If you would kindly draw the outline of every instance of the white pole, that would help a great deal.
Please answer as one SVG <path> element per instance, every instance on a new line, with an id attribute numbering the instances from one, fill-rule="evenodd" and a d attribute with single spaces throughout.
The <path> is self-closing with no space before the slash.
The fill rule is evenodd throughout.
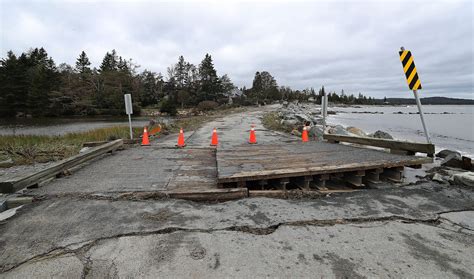
<path id="1" fill-rule="evenodd" d="M 420 116 L 424 131 L 426 137 L 427 143 L 431 143 L 430 136 L 424 120 L 424 115 L 423 115 L 421 103 L 418 96 L 417 91 L 418 90 L 413 90 L 413 91 L 416 101 Z"/>
<path id="2" fill-rule="evenodd" d="M 423 115 L 421 103 L 418 96 L 417 91 L 418 90 L 413 90 L 414 95 L 416 100 L 417 105 L 421 120 L 425 135 L 427 142 L 427 143 L 431 143 L 430 136 L 424 120 L 424 115 Z M 402 52 L 403 51 L 406 49 L 403 46 L 400 48 Z"/>
<path id="3" fill-rule="evenodd" d="M 326 95 L 325 93 L 322 97 L 321 104 L 321 111 L 323 119 L 323 135 L 326 128 L 326 110 L 325 112 L 326 108 Z"/>
<path id="4" fill-rule="evenodd" d="M 126 114 L 128 115 L 129 123 L 130 135 L 130 139 L 133 139 L 132 125 L 131 122 L 131 114 L 133 114 L 133 107 L 131 98 L 131 94 L 125 94 L 124 97 L 125 102 L 125 106 Z"/>
<path id="5" fill-rule="evenodd" d="M 130 134 L 130 138 L 132 141 L 133 137 L 132 127 L 131 120 L 131 114 L 128 114 L 129 124 Z"/>
<path id="6" fill-rule="evenodd" d="M 325 111 L 324 109 L 325 115 L 325 119 L 327 118 L 328 110 L 328 99 L 329 95 L 327 94 L 325 94 Z"/>

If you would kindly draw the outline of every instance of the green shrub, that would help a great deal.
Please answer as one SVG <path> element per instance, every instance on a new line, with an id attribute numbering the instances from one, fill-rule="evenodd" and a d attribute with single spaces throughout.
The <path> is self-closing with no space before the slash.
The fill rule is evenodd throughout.
<path id="1" fill-rule="evenodd" d="M 160 112 L 170 114 L 168 115 L 174 116 L 178 113 L 177 112 L 176 104 L 172 101 L 168 99 L 166 99 L 162 101 L 160 107 Z"/>
<path id="2" fill-rule="evenodd" d="M 203 101 L 198 104 L 197 108 L 202 111 L 206 111 L 213 110 L 218 107 L 218 103 L 213 101 Z"/>

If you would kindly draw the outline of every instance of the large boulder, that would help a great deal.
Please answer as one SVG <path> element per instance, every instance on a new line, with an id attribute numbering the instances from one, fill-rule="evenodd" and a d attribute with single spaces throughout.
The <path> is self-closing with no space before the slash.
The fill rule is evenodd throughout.
<path id="1" fill-rule="evenodd" d="M 290 126 L 293 127 L 297 125 L 298 121 L 294 119 L 285 119 L 281 121 L 281 125 L 282 124 L 286 126 Z"/>
<path id="2" fill-rule="evenodd" d="M 336 126 L 329 129 L 328 132 L 329 134 L 346 135 L 350 135 L 348 131 L 342 126 L 340 125 L 336 125 Z"/>
<path id="3" fill-rule="evenodd" d="M 389 133 L 379 130 L 376 131 L 376 132 L 370 135 L 370 136 L 374 138 L 387 139 L 393 139 L 393 138 Z"/>
<path id="4" fill-rule="evenodd" d="M 463 165 L 461 156 L 458 154 L 453 153 L 449 155 L 441 162 L 441 166 L 444 166 L 458 168 L 462 168 L 462 164 Z"/>
<path id="5" fill-rule="evenodd" d="M 455 155 L 461 156 L 461 154 L 459 152 L 447 149 L 445 149 L 441 151 L 436 154 L 436 157 L 442 158 L 446 158 L 448 156 L 452 154 L 457 154 Z"/>
<path id="6" fill-rule="evenodd" d="M 366 137 L 365 131 L 364 133 L 361 129 L 360 129 L 356 127 L 347 127 L 346 130 L 350 133 L 351 133 L 360 137 Z"/>
<path id="7" fill-rule="evenodd" d="M 474 187 L 474 172 L 465 172 L 463 173 L 454 174 L 453 176 L 453 179 L 456 184 L 460 184 L 466 186 Z"/>
<path id="8" fill-rule="evenodd" d="M 296 119 L 302 122 L 304 122 L 311 121 L 311 118 L 307 115 L 303 113 L 298 113 L 294 115 Z"/>
<path id="9" fill-rule="evenodd" d="M 434 173 L 433 178 L 432 176 L 432 180 L 437 182 L 440 183 L 445 183 L 447 182 L 442 175 L 438 173 Z"/>
<path id="10" fill-rule="evenodd" d="M 324 133 L 322 127 L 318 126 L 312 126 L 309 131 L 308 133 L 310 138 L 316 138 L 318 141 L 323 140 L 323 135 Z"/>

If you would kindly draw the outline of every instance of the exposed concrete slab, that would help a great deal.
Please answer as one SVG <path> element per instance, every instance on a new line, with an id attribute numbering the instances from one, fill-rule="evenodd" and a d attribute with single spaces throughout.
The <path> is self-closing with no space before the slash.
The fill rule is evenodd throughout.
<path id="1" fill-rule="evenodd" d="M 264 106 L 266 107 L 252 108 L 248 111 L 229 115 L 222 119 L 208 122 L 194 132 L 194 133 L 187 143 L 190 146 L 209 146 L 213 129 L 217 128 L 219 139 L 219 143 L 218 147 L 224 148 L 228 148 L 239 145 L 244 144 L 248 142 L 251 125 L 255 125 L 257 144 L 278 143 L 296 141 L 300 139 L 292 136 L 266 129 L 261 123 L 261 118 L 263 113 L 270 110 L 275 109 L 275 106 Z"/>
<path id="2" fill-rule="evenodd" d="M 393 222 L 375 222 L 368 224 L 321 226 L 282 226 L 270 234 L 258 235 L 235 231 L 201 232 L 190 233 L 181 231 L 162 234 L 138 235 L 122 236 L 100 240 L 83 252 L 88 266 L 85 271 L 88 278 L 133 277 L 177 277 L 210 278 L 241 277 L 245 278 L 266 277 L 326 277 L 332 278 L 403 277 L 448 278 L 453 277 L 468 278 L 473 276 L 474 250 L 465 248 L 472 242 L 472 237 L 423 224 L 404 224 L 393 220 Z M 34 263 L 36 268 L 42 268 L 41 274 L 48 275 L 57 274 L 57 266 L 52 266 L 57 260 L 53 257 Z M 29 263 L 3 275 L 8 278 L 14 275 L 28 277 L 37 275 Z M 84 265 L 75 260 L 59 271 L 77 273 Z"/>
<path id="3" fill-rule="evenodd" d="M 441 213 L 440 217 L 446 220 L 463 228 L 474 231 L 474 211 L 463 211 L 461 212 L 453 212 L 442 214 Z"/>
<path id="4" fill-rule="evenodd" d="M 402 188 L 388 188 L 332 195 L 312 200 L 285 200 L 262 198 L 253 198 L 216 204 L 206 204 L 177 200 L 110 200 L 113 196 L 124 191 L 130 192 L 129 199 L 148 191 L 156 192 L 201 177 L 206 178 L 195 185 L 205 185 L 211 176 L 209 163 L 197 164 L 188 153 L 208 147 L 212 128 L 218 127 L 221 145 L 239 145 L 247 141 L 250 124 L 257 123 L 257 139 L 259 144 L 299 139 L 263 129 L 259 120 L 262 114 L 260 108 L 247 113 L 235 114 L 207 124 L 193 133 L 186 132 L 188 147 L 178 152 L 166 152 L 166 145 L 173 146 L 177 136 L 163 137 L 149 147 L 139 147 L 116 153 L 92 164 L 70 176 L 56 180 L 42 188 L 32 190 L 32 194 L 45 195 L 46 199 L 23 206 L 16 214 L 0 222 L 0 278 L 55 277 L 82 277 L 86 278 L 123 277 L 261 277 L 265 276 L 280 277 L 473 277 L 473 235 L 466 218 L 472 218 L 474 193 L 472 189 L 426 183 Z M 174 160 L 183 162 L 177 166 Z M 461 230 L 459 224 L 467 227 Z"/>
<path id="5" fill-rule="evenodd" d="M 100 161 L 86 166 L 72 175 L 57 179 L 42 187 L 29 191 L 35 195 L 73 193 L 96 193 L 142 191 L 162 191 L 178 189 L 210 189 L 217 188 L 216 182 L 215 153 L 214 149 L 176 149 L 145 147 L 137 147 L 122 151 L 106 157 Z"/>
<path id="6" fill-rule="evenodd" d="M 5 278 L 81 278 L 84 268 L 80 260 L 72 254 L 67 254 L 55 257 L 51 256 L 44 258 L 40 258 L 37 260 L 29 262 L 10 272 L 1 276 Z"/>
<path id="7" fill-rule="evenodd" d="M 409 222 L 421 222 L 428 223 L 436 221 L 439 213 L 462 210 L 474 210 L 472 203 L 473 191 L 424 185 L 402 189 L 374 190 L 369 194 L 362 192 L 347 193 L 314 200 L 285 200 L 262 198 L 253 198 L 210 205 L 191 202 L 171 200 L 130 202 L 124 201 L 68 199 L 55 199 L 38 202 L 24 206 L 17 215 L 9 219 L 0 228 L 0 243 L 3 248 L 0 252 L 0 271 L 9 269 L 36 256 L 58 250 L 85 245 L 92 241 L 120 236 L 140 234 L 166 233 L 174 231 L 186 231 L 190 232 L 240 230 L 247 228 L 270 230 L 282 225 L 317 224 L 321 221 L 325 224 L 350 222 L 370 222 L 378 220 L 403 220 Z"/>
<path id="8" fill-rule="evenodd" d="M 234 232 L 194 233 L 178 232 L 167 235 L 155 235 L 140 237 L 128 237 L 107 240 L 92 248 L 88 253 L 94 267 L 96 262 L 99 270 L 108 270 L 110 266 L 115 266 L 117 274 L 121 277 L 134 276 L 151 276 L 156 275 L 176 277 L 203 277 L 210 278 L 237 277 L 310 277 L 351 278 L 396 276 L 401 277 L 468 277 L 472 276 L 474 250 L 466 251 L 465 246 L 469 244 L 471 239 L 465 236 L 453 239 L 454 233 L 418 224 L 383 223 L 375 222 L 367 227 L 337 225 L 330 227 L 282 227 L 270 235 L 261 236 Z M 148 259 L 145 261 L 130 262 L 130 258 L 135 259 Z M 441 242 L 446 244 L 445 250 L 438 247 Z M 118 253 L 127 250 L 130 254 Z M 431 240 L 425 242 L 425 237 Z M 459 251 L 467 252 L 462 255 Z"/>

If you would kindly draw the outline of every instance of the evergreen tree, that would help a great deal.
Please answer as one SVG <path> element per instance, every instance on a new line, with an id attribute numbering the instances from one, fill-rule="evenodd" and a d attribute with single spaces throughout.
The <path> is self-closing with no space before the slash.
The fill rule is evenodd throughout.
<path id="1" fill-rule="evenodd" d="M 50 102 L 49 98 L 51 91 L 57 88 L 60 83 L 59 74 L 52 58 L 48 56 L 47 52 L 42 48 L 36 48 L 27 54 L 27 61 L 29 58 L 29 64 L 30 66 L 28 70 L 30 85 L 29 83 L 27 103 L 28 112 L 34 115 L 46 115 L 51 113 L 50 109 L 48 105 Z"/>
<path id="2" fill-rule="evenodd" d="M 175 72 L 174 74 L 175 80 L 179 89 L 183 89 L 184 88 L 187 81 L 187 75 L 188 77 L 187 70 L 187 64 L 182 55 L 181 55 L 178 60 L 178 62 L 175 67 Z"/>
<path id="3" fill-rule="evenodd" d="M 252 90 L 255 92 L 261 92 L 263 88 L 262 82 L 262 78 L 260 72 L 257 71 L 255 74 L 252 84 Z"/>
<path id="4" fill-rule="evenodd" d="M 234 89 L 236 88 L 234 84 L 233 84 L 231 80 L 228 76 L 227 73 L 220 78 L 222 89 L 222 93 L 227 96 L 229 96 Z"/>
<path id="5" fill-rule="evenodd" d="M 218 77 L 215 69 L 213 63 L 211 55 L 206 54 L 199 67 L 200 88 L 199 89 L 199 101 L 203 101 L 207 100 L 216 101 L 221 97 L 221 90 L 220 81 Z"/>
<path id="6" fill-rule="evenodd" d="M 91 64 L 85 52 L 83 50 L 78 58 L 77 57 L 76 64 L 76 70 L 81 74 L 90 73 L 91 71 L 90 67 L 89 67 Z"/>
<path id="7" fill-rule="evenodd" d="M 12 51 L 9 51 L 5 59 L 0 60 L 0 116 L 14 116 L 18 112 L 26 112 L 27 108 L 26 105 L 28 90 L 28 80 L 26 62 L 26 56 L 21 56 L 19 60 Z"/>
<path id="8" fill-rule="evenodd" d="M 107 52 L 103 59 L 103 60 L 100 66 L 100 72 L 115 71 L 118 69 L 118 60 L 117 55 L 115 49 L 110 52 L 112 53 Z"/>

